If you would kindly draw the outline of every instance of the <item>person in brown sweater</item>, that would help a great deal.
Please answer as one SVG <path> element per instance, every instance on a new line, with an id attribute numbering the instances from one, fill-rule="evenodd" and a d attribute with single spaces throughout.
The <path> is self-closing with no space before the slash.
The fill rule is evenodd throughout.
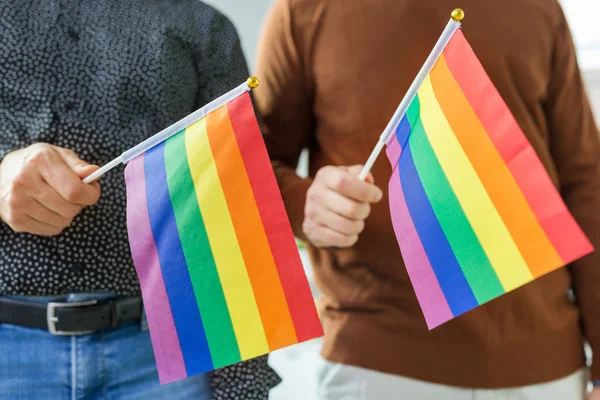
<path id="1" fill-rule="evenodd" d="M 257 106 L 264 119 L 266 141 L 295 235 L 307 242 L 322 299 L 325 335 L 319 379 L 319 399 L 471 399 L 494 395 L 527 399 L 584 399 L 586 383 L 584 341 L 588 340 L 594 353 L 590 371 L 592 380 L 600 380 L 600 257 L 598 251 L 429 331 L 407 274 L 391 224 L 387 192 L 391 168 L 384 155 L 378 159 L 366 183 L 356 177 L 380 135 L 439 36 L 457 2 L 442 0 L 277 0 L 267 19 L 259 48 L 257 72 L 262 84 L 255 92 Z M 496 1 L 464 0 L 459 4 L 466 12 L 462 30 L 558 188 L 567 205 L 595 247 L 600 249 L 600 139 L 582 81 L 569 28 L 557 0 L 512 0 Z M 295 172 L 302 149 L 309 148 L 309 178 L 300 178 Z M 597 389 L 591 396 L 600 397 Z"/>

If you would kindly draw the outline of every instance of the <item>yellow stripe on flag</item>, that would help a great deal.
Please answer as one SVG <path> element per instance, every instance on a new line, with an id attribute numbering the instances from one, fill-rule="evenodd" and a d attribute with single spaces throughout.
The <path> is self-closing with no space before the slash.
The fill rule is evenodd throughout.
<path id="1" fill-rule="evenodd" d="M 421 87 L 418 94 L 421 105 L 421 119 L 430 142 L 443 169 L 465 213 L 505 290 L 510 291 L 532 280 L 532 275 L 509 232 L 457 139 L 442 110 L 435 96 L 429 75 Z"/>
<path id="2" fill-rule="evenodd" d="M 507 165 L 479 119 L 447 65 L 443 54 L 430 74 L 436 98 L 442 109 L 462 148 L 474 167 L 489 196 L 516 244 L 534 277 L 540 276 L 563 265 L 563 261 L 544 230 Z"/>
<path id="3" fill-rule="evenodd" d="M 229 311 L 243 361 L 270 352 L 249 278 L 223 191 L 206 131 L 206 119 L 202 119 L 186 129 L 185 136 L 187 155 L 191 172 L 195 185 L 197 197 Z"/>

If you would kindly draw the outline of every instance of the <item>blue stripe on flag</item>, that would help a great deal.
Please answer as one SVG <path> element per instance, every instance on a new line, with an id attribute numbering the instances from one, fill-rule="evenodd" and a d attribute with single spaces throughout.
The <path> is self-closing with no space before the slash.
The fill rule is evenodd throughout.
<path id="1" fill-rule="evenodd" d="M 165 142 L 146 152 L 144 165 L 146 180 L 147 201 L 152 231 L 158 252 L 163 278 L 177 331 L 183 355 L 188 376 L 213 370 L 213 365 L 203 324 L 198 307 L 180 239 L 168 187 L 165 160 Z"/>
<path id="2" fill-rule="evenodd" d="M 400 180 L 408 208 L 416 229 L 441 288 L 452 311 L 455 316 L 459 315 L 479 305 L 478 304 L 440 224 L 429 200 L 417 171 L 412 152 L 413 140 L 409 139 L 410 135 L 426 135 L 420 120 L 416 123 L 415 128 L 411 130 L 411 126 L 405 116 L 406 122 L 400 124 L 397 131 L 397 139 L 399 143 L 404 143 L 408 140 L 409 144 L 402 153 L 399 162 Z"/>

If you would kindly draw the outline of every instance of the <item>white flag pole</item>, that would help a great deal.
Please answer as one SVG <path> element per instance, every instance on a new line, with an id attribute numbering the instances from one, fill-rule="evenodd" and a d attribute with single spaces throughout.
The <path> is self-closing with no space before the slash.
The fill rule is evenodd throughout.
<path id="1" fill-rule="evenodd" d="M 122 163 L 126 163 L 138 156 L 144 153 L 201 119 L 205 117 L 210 113 L 221 107 L 249 90 L 254 89 L 259 86 L 259 80 L 255 77 L 250 77 L 247 81 L 229 92 L 211 102 L 205 106 L 182 119 L 142 142 L 113 160 L 85 178 L 83 183 L 90 183 L 96 180 L 106 173 Z"/>
<path id="2" fill-rule="evenodd" d="M 439 58 L 455 32 L 459 28 L 464 17 L 464 13 L 462 9 L 454 9 L 451 14 L 451 18 L 430 54 L 405 95 L 396 111 L 381 135 L 376 145 L 359 175 L 359 179 L 364 180 L 369 173 L 371 169 L 384 147 L 392 137 L 401 120 L 404 116 L 423 82 Z"/>

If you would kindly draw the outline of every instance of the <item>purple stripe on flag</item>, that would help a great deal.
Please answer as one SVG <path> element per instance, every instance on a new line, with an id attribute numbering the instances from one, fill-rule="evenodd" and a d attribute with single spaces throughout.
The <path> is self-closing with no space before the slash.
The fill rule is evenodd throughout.
<path id="1" fill-rule="evenodd" d="M 129 162 L 125 170 L 127 193 L 127 222 L 130 245 L 133 259 L 139 279 L 155 357 L 159 373 L 160 382 L 164 384 L 187 377 L 186 369 L 163 279 L 157 251 L 150 223 L 146 198 L 146 186 L 144 170 L 144 155 Z"/>
<path id="2" fill-rule="evenodd" d="M 392 166 L 392 169 L 394 169 L 398 163 L 402 149 L 397 139 L 397 135 L 395 133 L 386 145 L 386 154 Z"/>
<path id="3" fill-rule="evenodd" d="M 454 317 L 434 273 L 409 212 L 401 185 L 398 165 L 393 171 L 389 184 L 390 210 L 395 233 L 404 259 L 406 267 L 427 323 L 428 328 L 432 329 Z"/>

